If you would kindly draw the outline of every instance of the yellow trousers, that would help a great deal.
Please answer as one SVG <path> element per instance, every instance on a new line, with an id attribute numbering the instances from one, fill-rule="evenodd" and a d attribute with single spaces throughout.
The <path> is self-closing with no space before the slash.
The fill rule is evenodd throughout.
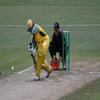
<path id="1" fill-rule="evenodd" d="M 41 43 L 38 44 L 37 57 L 36 71 L 36 75 L 40 78 L 40 73 L 41 69 L 42 69 L 48 72 L 51 72 L 51 66 L 49 65 L 48 64 L 45 59 L 46 54 L 49 46 L 49 39 L 48 35 L 47 35 L 45 40 Z"/>

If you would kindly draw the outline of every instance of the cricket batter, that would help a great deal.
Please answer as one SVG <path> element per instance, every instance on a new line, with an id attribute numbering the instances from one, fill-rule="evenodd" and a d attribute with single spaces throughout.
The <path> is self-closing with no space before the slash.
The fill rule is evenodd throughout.
<path id="1" fill-rule="evenodd" d="M 35 56 L 37 50 L 37 60 L 35 72 L 36 72 L 35 80 L 40 80 L 40 73 L 41 69 L 45 70 L 47 73 L 46 79 L 47 78 L 48 78 L 52 71 L 52 67 L 49 65 L 48 64 L 45 59 L 46 55 L 49 45 L 49 37 L 45 31 L 38 25 L 34 23 L 30 18 L 27 23 L 28 32 L 30 32 L 30 40 L 28 48 L 31 53 L 31 56 Z M 34 47 L 33 49 L 32 45 L 33 43 Z"/>

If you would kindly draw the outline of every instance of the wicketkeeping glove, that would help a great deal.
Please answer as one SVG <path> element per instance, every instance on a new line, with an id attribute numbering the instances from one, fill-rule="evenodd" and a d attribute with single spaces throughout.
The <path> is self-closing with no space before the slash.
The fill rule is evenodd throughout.
<path id="1" fill-rule="evenodd" d="M 59 64 L 60 62 L 60 60 L 56 58 L 54 59 L 55 63 Z"/>

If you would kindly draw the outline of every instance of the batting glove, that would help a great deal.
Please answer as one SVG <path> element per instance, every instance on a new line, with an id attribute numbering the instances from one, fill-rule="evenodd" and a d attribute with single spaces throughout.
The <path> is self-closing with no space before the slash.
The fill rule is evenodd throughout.
<path id="1" fill-rule="evenodd" d="M 32 47 L 32 43 L 29 43 L 28 48 L 28 49 L 31 53 L 33 49 Z"/>
<path id="2" fill-rule="evenodd" d="M 34 48 L 31 52 L 31 53 L 34 57 L 36 54 L 36 48 Z"/>
<path id="3" fill-rule="evenodd" d="M 32 44 L 33 43 L 29 43 L 28 48 L 29 52 L 30 50 L 31 55 L 35 56 L 36 54 L 36 48 L 33 49 Z"/>
<path id="4" fill-rule="evenodd" d="M 28 46 L 28 49 L 33 56 L 37 55 L 36 54 L 36 48 L 32 49 L 34 48 L 30 48 L 30 46 Z"/>

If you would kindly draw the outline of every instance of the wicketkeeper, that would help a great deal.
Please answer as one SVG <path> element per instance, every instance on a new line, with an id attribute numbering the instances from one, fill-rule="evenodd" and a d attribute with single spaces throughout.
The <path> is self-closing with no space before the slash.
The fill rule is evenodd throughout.
<path id="1" fill-rule="evenodd" d="M 28 32 L 30 32 L 30 42 L 28 48 L 31 53 L 31 56 L 35 56 L 37 50 L 37 56 L 36 71 L 35 69 L 36 73 L 35 80 L 40 80 L 40 73 L 41 69 L 45 70 L 47 73 L 47 77 L 46 75 L 47 79 L 52 71 L 52 67 L 49 65 L 48 64 L 46 60 L 45 61 L 47 51 L 49 46 L 49 37 L 45 31 L 38 25 L 35 23 L 30 19 L 29 19 L 27 23 Z M 32 43 L 34 45 L 34 49 L 32 45 Z"/>
<path id="2" fill-rule="evenodd" d="M 60 29 L 59 23 L 57 22 L 55 23 L 54 24 L 54 34 L 53 32 L 51 43 L 50 41 L 49 51 L 52 59 L 58 63 L 60 63 L 60 62 L 62 59 L 62 46 L 63 36 L 62 38 L 63 31 L 61 30 Z M 65 38 L 64 40 L 64 60 L 65 58 Z M 57 51 L 59 53 L 59 57 L 57 59 L 56 55 Z"/>

